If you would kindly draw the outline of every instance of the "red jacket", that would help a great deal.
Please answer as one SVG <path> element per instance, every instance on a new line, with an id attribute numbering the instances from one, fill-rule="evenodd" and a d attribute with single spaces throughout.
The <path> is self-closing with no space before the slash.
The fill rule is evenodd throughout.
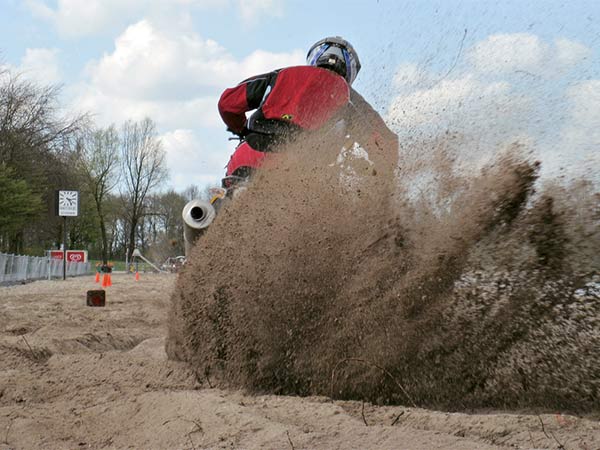
<path id="1" fill-rule="evenodd" d="M 219 112 L 223 120 L 230 130 L 239 134 L 246 128 L 255 132 L 235 150 L 227 166 L 227 175 L 241 175 L 249 169 L 254 169 L 260 166 L 267 155 L 264 150 L 253 137 L 260 137 L 259 133 L 264 130 L 263 126 L 270 126 L 274 128 L 291 128 L 311 130 L 318 129 L 330 120 L 349 103 L 350 90 L 344 78 L 328 70 L 311 66 L 295 66 L 274 71 L 247 79 L 235 87 L 225 90 L 218 103 Z M 253 110 L 257 110 L 248 121 L 246 113 Z"/>
<path id="2" fill-rule="evenodd" d="M 342 77 L 329 70 L 310 66 L 296 66 L 282 69 L 247 79 L 235 87 L 225 90 L 219 101 L 218 108 L 223 120 L 232 131 L 240 133 L 247 124 L 246 112 L 257 109 L 261 118 L 288 122 L 302 129 L 312 130 L 317 129 L 328 121 L 343 107 L 348 104 L 350 92 L 349 87 Z"/>
<path id="3" fill-rule="evenodd" d="M 348 86 L 344 78 L 329 70 L 310 66 L 295 66 L 274 71 L 247 79 L 235 87 L 225 90 L 221 96 L 218 105 L 219 112 L 223 120 L 230 130 L 240 134 L 246 127 L 253 131 L 257 122 L 265 121 L 286 124 L 300 129 L 313 130 L 320 128 L 344 109 L 346 105 L 352 103 L 353 114 L 361 123 L 372 131 L 372 144 L 379 148 L 382 143 L 388 144 L 397 152 L 397 138 L 387 127 L 381 118 L 359 94 Z M 244 168 L 254 169 L 260 166 L 268 153 L 258 151 L 244 141 L 232 155 L 227 167 L 227 175 L 243 174 Z M 248 121 L 245 113 L 256 110 Z"/>

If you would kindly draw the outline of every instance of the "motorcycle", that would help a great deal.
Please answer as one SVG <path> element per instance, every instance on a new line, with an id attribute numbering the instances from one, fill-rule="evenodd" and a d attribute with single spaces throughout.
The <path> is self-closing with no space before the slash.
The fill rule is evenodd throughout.
<path id="1" fill-rule="evenodd" d="M 209 200 L 197 199 L 192 200 L 185 205 L 182 212 L 184 231 L 185 255 L 188 256 L 196 241 L 204 234 L 215 219 L 220 210 L 228 201 L 237 196 L 247 189 L 251 180 L 251 173 L 249 172 L 241 176 L 230 175 L 223 178 L 221 182 L 221 187 L 215 187 L 210 189 L 211 196 Z M 339 181 L 350 192 L 355 191 L 357 186 L 360 182 L 361 176 L 355 169 L 357 161 L 361 161 L 362 169 L 374 166 L 370 159 L 368 153 L 359 143 L 354 141 L 349 135 L 345 135 L 345 141 L 340 150 L 336 160 L 331 165 L 339 166 Z M 338 122 L 330 131 L 338 134 L 346 132 Z M 240 144 L 245 142 L 244 138 L 240 138 Z"/>
<path id="2" fill-rule="evenodd" d="M 366 179 L 364 174 L 376 173 L 375 165 L 369 158 L 368 151 L 352 136 L 356 121 L 363 122 L 369 122 L 350 101 L 342 111 L 332 117 L 321 127 L 314 131 L 324 138 L 334 138 L 336 142 L 342 142 L 336 160 L 331 162 L 331 166 L 336 165 L 339 169 L 339 182 L 349 193 L 359 191 L 360 184 Z M 220 188 L 212 188 L 210 200 L 194 199 L 187 203 L 182 212 L 184 227 L 185 255 L 188 256 L 194 244 L 207 230 L 224 204 L 247 188 L 254 168 L 247 171 L 224 177 Z M 286 139 L 293 138 L 303 133 L 311 133 L 311 131 L 292 128 L 280 121 L 264 120 L 255 114 L 249 118 L 250 133 L 245 135 L 237 135 L 229 140 L 240 140 L 238 148 L 246 142 L 253 148 L 277 152 L 277 145 L 272 142 L 285 142 Z"/>

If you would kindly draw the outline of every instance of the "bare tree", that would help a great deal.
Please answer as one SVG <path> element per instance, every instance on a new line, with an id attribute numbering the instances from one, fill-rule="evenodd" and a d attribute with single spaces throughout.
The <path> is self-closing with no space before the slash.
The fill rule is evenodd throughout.
<path id="1" fill-rule="evenodd" d="M 75 133 L 89 120 L 87 116 L 79 116 L 73 119 L 59 118 L 59 108 L 56 102 L 60 92 L 59 86 L 48 86 L 40 87 L 31 82 L 25 81 L 18 75 L 13 75 L 8 72 L 0 73 L 0 134 L 3 138 L 0 142 L 0 161 L 11 164 L 24 156 L 28 156 L 31 151 L 41 153 L 53 151 L 58 152 L 68 147 L 69 141 Z"/>
<path id="2" fill-rule="evenodd" d="M 182 194 L 187 201 L 190 201 L 199 198 L 201 198 L 201 192 L 198 186 L 191 184 L 193 185 L 190 185 L 184 190 Z"/>
<path id="3" fill-rule="evenodd" d="M 154 123 L 147 118 L 139 122 L 128 121 L 122 126 L 121 141 L 121 155 L 124 181 L 123 185 L 129 233 L 127 255 L 130 259 L 135 246 L 137 229 L 141 219 L 144 215 L 147 195 L 155 188 L 159 186 L 167 177 L 165 154 L 160 141 L 157 137 Z"/>
<path id="4" fill-rule="evenodd" d="M 85 177 L 85 181 L 93 199 L 95 208 L 98 216 L 102 242 L 102 259 L 104 264 L 108 261 L 109 248 L 106 225 L 105 208 L 105 200 L 119 182 L 119 137 L 114 125 L 106 129 L 93 130 L 88 133 L 80 140 L 79 151 L 79 161 Z"/>
<path id="5" fill-rule="evenodd" d="M 181 217 L 182 211 L 186 202 L 184 195 L 172 190 L 149 196 L 148 209 L 140 226 L 144 236 L 144 249 L 162 261 L 167 257 L 180 255 L 184 252 L 183 235 L 183 223 Z"/>
<path id="6" fill-rule="evenodd" d="M 203 199 L 208 201 L 213 197 L 214 193 L 215 186 L 208 184 L 200 188 L 196 185 L 190 185 L 182 191 L 182 196 L 188 201 L 196 199 Z"/>

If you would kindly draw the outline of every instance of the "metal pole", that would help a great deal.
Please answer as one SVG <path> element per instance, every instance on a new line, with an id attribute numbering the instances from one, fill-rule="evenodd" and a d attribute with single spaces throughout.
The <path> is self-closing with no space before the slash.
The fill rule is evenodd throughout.
<path id="1" fill-rule="evenodd" d="M 67 221 L 67 217 L 63 216 L 64 221 L 63 222 L 63 280 L 66 280 L 66 265 L 67 245 L 67 231 L 66 227 Z"/>

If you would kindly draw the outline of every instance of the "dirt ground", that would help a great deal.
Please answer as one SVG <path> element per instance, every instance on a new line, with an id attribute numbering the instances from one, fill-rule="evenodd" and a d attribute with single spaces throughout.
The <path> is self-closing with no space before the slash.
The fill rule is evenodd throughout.
<path id="1" fill-rule="evenodd" d="M 114 274 L 112 287 L 108 288 L 106 308 L 94 308 L 85 306 L 86 291 L 97 287 L 92 276 L 62 281 L 42 281 L 0 289 L 0 449 L 65 448 L 119 448 L 196 449 L 202 448 L 287 449 L 315 448 L 398 449 L 490 449 L 497 448 L 600 449 L 600 422 L 594 417 L 583 418 L 554 412 L 541 414 L 492 411 L 465 413 L 438 412 L 400 406 L 381 407 L 359 402 L 345 402 L 313 397 L 250 396 L 240 392 L 215 389 L 204 375 L 192 373 L 184 364 L 167 360 L 164 348 L 167 313 L 175 276 L 143 274 L 138 282 L 126 274 Z"/>

